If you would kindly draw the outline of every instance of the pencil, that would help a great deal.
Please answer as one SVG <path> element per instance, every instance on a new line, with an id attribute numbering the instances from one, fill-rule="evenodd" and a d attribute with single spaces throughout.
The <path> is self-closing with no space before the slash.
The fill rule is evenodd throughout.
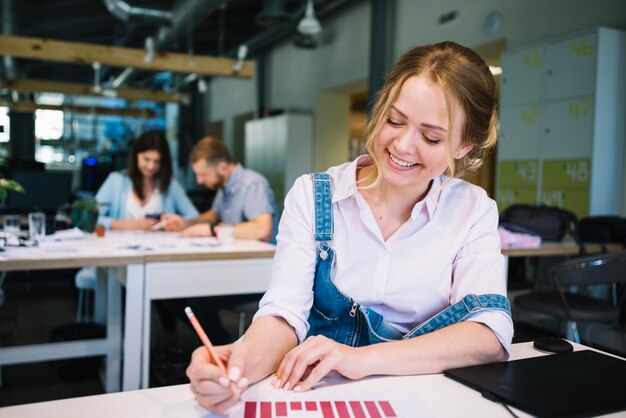
<path id="1" fill-rule="evenodd" d="M 152 226 L 151 229 L 154 231 L 161 229 L 166 226 L 168 222 L 167 219 L 164 219 Z"/>
<path id="2" fill-rule="evenodd" d="M 213 345 L 200 324 L 195 315 L 190 307 L 186 307 L 185 312 L 193 327 L 203 344 L 207 350 L 211 358 L 222 372 L 226 378 L 228 376 L 227 369 L 217 353 Z M 234 382 L 230 382 L 231 389 L 237 393 L 239 392 Z"/>

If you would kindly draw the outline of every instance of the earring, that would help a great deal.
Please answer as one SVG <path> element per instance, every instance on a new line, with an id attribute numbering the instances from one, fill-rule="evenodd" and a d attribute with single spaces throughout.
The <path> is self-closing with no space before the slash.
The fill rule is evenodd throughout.
<path id="1" fill-rule="evenodd" d="M 456 158 L 459 159 L 462 157 L 461 153 L 457 153 Z"/>

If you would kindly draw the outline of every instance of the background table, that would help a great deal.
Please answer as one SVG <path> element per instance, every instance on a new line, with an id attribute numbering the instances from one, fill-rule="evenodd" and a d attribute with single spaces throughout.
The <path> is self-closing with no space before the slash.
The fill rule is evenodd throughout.
<path id="1" fill-rule="evenodd" d="M 573 242 L 557 243 L 547 242 L 542 244 L 538 247 L 520 247 L 516 248 L 512 247 L 508 248 L 502 248 L 502 254 L 509 257 L 553 256 L 561 256 L 576 255 L 580 254 L 580 246 Z M 615 252 L 622 251 L 624 247 L 618 244 L 607 244 L 605 245 L 593 243 L 585 243 L 584 245 L 585 251 L 589 254 L 595 254 L 603 252 L 605 249 L 610 252 Z"/>
<path id="2" fill-rule="evenodd" d="M 238 239 L 233 245 L 221 246 L 212 238 L 183 238 L 178 234 L 158 232 L 154 233 L 139 233 L 109 232 L 104 239 L 89 235 L 83 240 L 56 241 L 49 239 L 37 248 L 10 248 L 0 255 L 0 271 L 67 268 L 94 266 L 99 267 L 95 317 L 106 321 L 107 337 L 101 339 L 0 348 L 0 365 L 101 355 L 106 355 L 106 374 L 105 389 L 109 392 L 120 390 L 120 371 L 122 391 L 148 386 L 150 303 L 153 299 L 264 292 L 271 275 L 271 263 L 275 246 L 262 242 Z M 125 311 L 122 338 L 121 293 L 120 283 L 126 287 Z"/>
<path id="3" fill-rule="evenodd" d="M 0 348 L 0 365 L 18 364 L 42 361 L 105 355 L 105 391 L 112 392 L 120 390 L 120 377 L 122 365 L 121 350 L 122 335 L 121 292 L 120 284 L 127 283 L 133 284 L 143 281 L 143 256 L 131 250 L 121 248 L 103 240 L 92 240 L 86 239 L 79 242 L 53 241 L 42 243 L 40 247 L 10 247 L 0 254 L 0 271 L 31 270 L 71 268 L 90 266 L 98 267 L 98 285 L 102 297 L 97 300 L 95 309 L 97 318 L 106 323 L 106 338 L 25 345 Z M 131 366 L 124 361 L 124 367 Z"/>

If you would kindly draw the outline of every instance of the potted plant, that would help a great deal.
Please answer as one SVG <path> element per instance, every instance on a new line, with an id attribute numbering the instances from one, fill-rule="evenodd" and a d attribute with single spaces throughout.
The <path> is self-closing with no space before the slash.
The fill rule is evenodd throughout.
<path id="1" fill-rule="evenodd" d="M 71 210 L 71 217 L 73 225 L 83 231 L 91 233 L 94 232 L 99 213 L 98 206 L 99 208 L 99 203 L 94 199 L 90 199 L 78 198 L 69 207 Z"/>
<path id="2" fill-rule="evenodd" d="M 9 192 L 12 191 L 21 193 L 25 193 L 23 187 L 17 182 L 11 179 L 8 179 L 3 176 L 0 170 L 0 203 L 4 204 Z M 6 166 L 6 159 L 1 157 L 0 158 L 0 168 Z"/>

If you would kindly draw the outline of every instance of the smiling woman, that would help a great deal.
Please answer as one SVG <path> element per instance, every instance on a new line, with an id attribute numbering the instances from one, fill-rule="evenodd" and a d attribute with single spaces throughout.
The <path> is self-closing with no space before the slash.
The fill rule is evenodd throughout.
<path id="1" fill-rule="evenodd" d="M 219 413 L 235 402 L 248 384 L 274 372 L 273 386 L 299 392 L 309 389 L 332 370 L 352 379 L 379 374 L 397 375 L 435 373 L 449 368 L 501 360 L 509 355 L 513 331 L 505 285 L 504 262 L 500 249 L 497 207 L 483 189 L 453 177 L 473 166 L 483 150 L 493 146 L 496 138 L 495 84 L 486 64 L 476 53 L 451 41 L 412 49 L 401 57 L 379 94 L 367 127 L 367 154 L 329 170 L 299 177 L 287 196 L 279 228 L 272 280 L 253 323 L 241 341 L 217 349 L 228 362 L 228 377 L 239 389 L 231 392 L 226 379 L 202 348 L 195 351 L 188 372 L 192 389 L 201 405 Z"/>

